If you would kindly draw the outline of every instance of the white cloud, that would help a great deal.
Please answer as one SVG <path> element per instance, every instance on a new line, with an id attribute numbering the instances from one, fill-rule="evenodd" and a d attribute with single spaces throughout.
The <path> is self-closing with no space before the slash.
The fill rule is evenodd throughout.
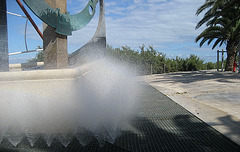
<path id="1" fill-rule="evenodd" d="M 106 1 L 106 17 L 107 39 L 107 43 L 115 47 L 119 47 L 127 45 L 134 49 L 138 49 L 142 44 L 149 45 L 153 45 L 157 49 L 166 49 L 171 50 L 171 45 L 184 44 L 188 44 L 192 45 L 197 46 L 194 41 L 196 36 L 202 31 L 200 30 L 195 30 L 196 23 L 202 18 L 195 15 L 197 8 L 203 4 L 205 0 L 121 0 L 123 1 L 115 0 Z M 88 26 L 79 31 L 74 32 L 73 36 L 69 37 L 69 44 L 73 48 L 70 52 L 74 51 L 76 48 L 80 47 L 89 40 L 90 40 L 96 29 L 97 22 L 98 18 L 98 11 L 93 20 Z"/>
<path id="2" fill-rule="evenodd" d="M 146 1 L 142 0 L 134 0 L 134 3 L 125 7 L 121 5 L 120 6 L 116 5 L 110 8 L 106 8 L 108 13 L 106 18 L 108 42 L 113 45 L 134 45 L 138 46 L 144 43 L 151 43 L 155 46 L 156 45 L 163 44 L 166 42 L 181 42 L 188 41 L 192 39 L 197 35 L 197 31 L 195 31 L 195 27 L 198 20 L 195 14 L 197 8 L 202 4 L 204 0 L 186 0 L 182 1 L 176 0 L 169 1 L 163 0 L 150 0 Z M 112 14 L 117 14 L 122 16 L 120 17 L 112 16 Z"/>
<path id="3" fill-rule="evenodd" d="M 143 3 L 145 1 L 143 0 L 134 0 L 135 5 L 136 4 Z"/>
<path id="4" fill-rule="evenodd" d="M 107 1 L 106 3 L 105 1 L 105 7 L 110 7 L 118 5 L 117 4 L 117 2 L 111 2 Z"/>

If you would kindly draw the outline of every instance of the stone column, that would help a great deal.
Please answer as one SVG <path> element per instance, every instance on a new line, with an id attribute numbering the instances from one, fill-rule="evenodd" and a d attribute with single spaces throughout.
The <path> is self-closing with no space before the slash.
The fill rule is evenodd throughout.
<path id="1" fill-rule="evenodd" d="M 68 61 L 67 42 L 67 36 L 56 33 L 54 28 L 44 23 L 43 24 L 43 39 L 44 59 L 44 65 L 46 69 L 56 69 L 67 68 L 68 66 Z M 67 1 L 65 0 L 45 0 L 46 3 L 54 9 L 59 8 L 61 13 L 66 13 L 67 7 Z"/>
<path id="2" fill-rule="evenodd" d="M 3 71 L 9 71 L 9 65 L 8 48 L 8 37 L 7 26 L 7 22 L 6 5 L 6 0 L 0 0 L 0 69 L 1 73 Z"/>

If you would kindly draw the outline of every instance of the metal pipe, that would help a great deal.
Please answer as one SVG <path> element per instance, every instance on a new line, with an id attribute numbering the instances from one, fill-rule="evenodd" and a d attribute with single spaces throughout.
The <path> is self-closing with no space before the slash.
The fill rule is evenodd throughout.
<path id="1" fill-rule="evenodd" d="M 224 60 L 224 50 L 222 48 L 222 71 L 223 73 Z"/>
<path id="2" fill-rule="evenodd" d="M 43 35 L 40 30 L 39 30 L 37 26 L 31 17 L 28 13 L 26 9 L 24 7 L 20 1 L 21 0 L 16 0 L 16 1 L 27 17 L 32 24 L 35 29 L 41 38 L 43 39 Z"/>
<path id="3" fill-rule="evenodd" d="M 25 45 L 26 51 L 28 51 L 27 42 L 27 24 L 29 19 L 27 18 L 25 26 L 25 33 L 24 37 L 25 41 Z"/>
<path id="4" fill-rule="evenodd" d="M 25 53 L 35 52 L 39 51 L 43 51 L 43 49 L 38 49 L 36 50 L 32 50 L 20 52 L 9 53 L 8 55 L 10 56 L 11 55 L 15 55 Z"/>
<path id="5" fill-rule="evenodd" d="M 240 74 L 240 46 L 238 52 L 239 53 L 238 56 L 238 68 Z"/>
<path id="6" fill-rule="evenodd" d="M 153 73 L 153 67 L 151 63 L 151 76 Z"/>
<path id="7" fill-rule="evenodd" d="M 219 71 L 219 50 L 217 50 L 217 71 Z"/>
<path id="8" fill-rule="evenodd" d="M 14 13 L 10 12 L 7 11 L 7 15 L 8 14 L 20 17 L 25 18 L 26 18 L 28 17 L 24 16 Z"/>

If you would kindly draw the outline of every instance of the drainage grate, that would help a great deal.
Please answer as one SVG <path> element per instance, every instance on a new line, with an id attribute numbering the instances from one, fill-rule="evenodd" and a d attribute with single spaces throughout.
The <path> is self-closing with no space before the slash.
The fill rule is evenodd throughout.
<path id="1" fill-rule="evenodd" d="M 231 152 L 240 152 L 240 146 L 236 144 L 202 121 L 196 117 L 188 111 L 158 91 L 154 88 L 148 85 L 144 85 L 144 93 L 141 97 L 142 100 L 141 105 L 138 110 L 138 114 L 135 118 L 130 121 L 123 121 L 122 126 L 123 132 L 121 137 L 117 139 L 115 143 L 117 146 L 122 147 L 130 151 L 139 152 Z"/>
<path id="2" fill-rule="evenodd" d="M 9 151 L 26 152 L 43 151 L 50 152 L 54 151 L 59 152 L 73 152 L 77 151 L 82 152 L 151 152 L 240 152 L 240 146 L 236 144 L 199 119 L 182 107 L 149 85 L 142 84 L 144 92 L 141 96 L 141 103 L 136 113 L 136 117 L 131 120 L 123 120 L 120 127 L 122 133 L 116 140 L 114 144 L 106 143 L 104 147 L 100 147 L 96 139 L 85 147 L 81 146 L 76 138 L 73 139 L 66 149 L 55 139 L 49 148 L 42 138 L 37 141 L 33 148 L 31 148 L 26 138 L 26 136 L 17 147 L 13 147 L 5 138 L 0 145 L 0 151 Z"/>

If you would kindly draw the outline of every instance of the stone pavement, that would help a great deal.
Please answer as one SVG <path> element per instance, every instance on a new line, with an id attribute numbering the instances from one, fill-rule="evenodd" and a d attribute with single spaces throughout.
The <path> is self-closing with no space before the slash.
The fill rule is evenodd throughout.
<path id="1" fill-rule="evenodd" d="M 211 71 L 182 72 L 163 74 L 151 75 L 140 77 L 145 81 L 160 91 L 201 119 L 240 145 L 240 74 L 236 73 L 228 72 L 218 72 L 213 70 Z"/>

